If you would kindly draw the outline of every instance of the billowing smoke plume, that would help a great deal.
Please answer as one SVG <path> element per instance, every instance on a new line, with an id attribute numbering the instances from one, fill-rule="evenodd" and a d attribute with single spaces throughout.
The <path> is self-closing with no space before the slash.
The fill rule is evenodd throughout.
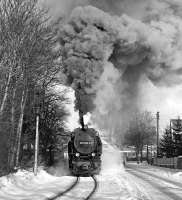
<path id="1" fill-rule="evenodd" d="M 76 107 L 82 115 L 92 111 L 94 117 L 97 122 L 99 121 L 101 126 L 106 127 L 113 127 L 113 132 L 120 131 L 125 119 L 136 109 L 142 107 L 138 97 L 141 85 L 146 83 L 142 80 L 150 80 L 156 85 L 169 85 L 181 83 L 182 66 L 181 55 L 182 46 L 181 35 L 182 30 L 181 26 L 182 22 L 180 17 L 167 13 L 161 16 L 150 10 L 150 17 L 146 17 L 144 21 L 137 20 L 123 14 L 121 17 L 111 15 L 103 11 L 91 6 L 85 7 L 78 7 L 74 9 L 68 21 L 60 32 L 60 41 L 64 50 L 64 58 L 65 73 L 67 74 L 69 84 L 76 90 Z"/>

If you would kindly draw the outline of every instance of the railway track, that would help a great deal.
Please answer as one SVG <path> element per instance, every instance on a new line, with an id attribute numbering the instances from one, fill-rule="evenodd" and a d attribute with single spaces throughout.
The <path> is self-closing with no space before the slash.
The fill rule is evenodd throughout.
<path id="1" fill-rule="evenodd" d="M 46 198 L 46 200 L 58 200 L 58 198 L 62 199 L 60 198 L 65 195 L 67 193 L 74 189 L 78 184 L 80 181 L 80 177 L 78 177 L 80 176 L 76 177 L 75 181 L 65 190 L 61 192 L 60 192 L 54 196 L 49 198 Z M 98 184 L 97 180 L 95 176 L 91 176 L 91 178 L 92 178 L 94 182 L 94 186 L 92 190 L 87 197 L 84 198 L 83 196 L 82 200 L 90 200 L 93 195 L 96 191 L 98 186 Z"/>
<path id="2" fill-rule="evenodd" d="M 91 176 L 94 181 L 94 187 L 92 191 L 90 193 L 84 200 L 89 200 L 93 195 L 96 191 L 98 186 L 97 180 L 95 176 Z"/>

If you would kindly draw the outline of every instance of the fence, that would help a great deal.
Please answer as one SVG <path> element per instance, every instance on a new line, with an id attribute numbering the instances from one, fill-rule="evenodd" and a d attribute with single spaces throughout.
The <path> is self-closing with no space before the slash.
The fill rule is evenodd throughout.
<path id="1" fill-rule="evenodd" d="M 180 157 L 166 158 L 167 157 L 159 158 L 154 158 L 153 161 L 153 165 L 164 167 L 172 168 L 177 169 L 182 169 L 182 156 L 178 156 Z"/>

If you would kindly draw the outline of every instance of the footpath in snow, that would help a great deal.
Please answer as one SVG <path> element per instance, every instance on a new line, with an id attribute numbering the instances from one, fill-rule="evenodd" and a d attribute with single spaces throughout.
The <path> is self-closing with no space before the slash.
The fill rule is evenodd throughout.
<path id="1" fill-rule="evenodd" d="M 149 173 L 157 175 L 162 177 L 169 178 L 171 180 L 180 181 L 181 183 L 182 179 L 182 169 L 174 169 L 162 167 L 155 166 L 153 165 L 149 165 L 145 162 L 138 164 L 135 162 L 128 162 L 127 166 L 130 167 L 142 170 L 147 170 Z"/>
<path id="2" fill-rule="evenodd" d="M 125 171 L 127 174 L 128 179 L 129 179 L 133 186 L 138 192 L 138 197 L 141 196 L 140 200 L 141 199 L 148 200 L 181 200 L 182 198 L 182 171 L 178 170 L 159 167 L 152 166 L 145 164 L 141 164 L 137 165 L 136 163 L 128 163 L 127 162 Z"/>

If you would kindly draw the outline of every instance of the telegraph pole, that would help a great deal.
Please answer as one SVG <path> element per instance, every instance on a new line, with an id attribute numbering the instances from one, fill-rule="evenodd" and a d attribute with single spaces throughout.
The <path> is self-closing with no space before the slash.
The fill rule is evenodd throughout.
<path id="1" fill-rule="evenodd" d="M 39 124 L 40 108 L 40 99 L 39 92 L 37 92 L 36 95 L 36 104 L 35 108 L 36 116 L 36 129 L 35 144 L 35 150 L 34 165 L 34 175 L 37 175 L 38 167 L 38 161 L 39 145 Z"/>
<path id="2" fill-rule="evenodd" d="M 157 123 L 157 158 L 159 155 L 159 113 L 158 111 L 156 115 Z"/>

